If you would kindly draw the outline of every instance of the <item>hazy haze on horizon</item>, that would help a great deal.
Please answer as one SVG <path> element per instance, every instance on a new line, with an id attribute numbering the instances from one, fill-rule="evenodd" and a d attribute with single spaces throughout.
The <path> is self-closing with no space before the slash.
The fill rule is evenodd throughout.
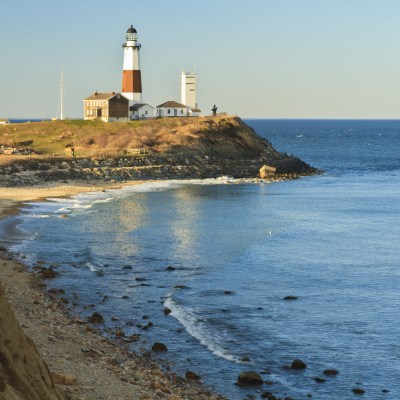
<path id="1" fill-rule="evenodd" d="M 49 118 L 56 117 L 61 70 L 64 69 L 65 91 L 65 115 L 72 118 L 82 118 L 82 99 L 95 91 L 120 91 L 123 59 L 122 46 L 127 28 L 132 24 L 136 28 L 142 45 L 141 56 L 144 101 L 155 106 L 167 100 L 180 100 L 179 81 L 182 68 L 190 72 L 195 64 L 198 77 L 198 104 L 206 115 L 215 103 L 220 110 L 250 118 L 400 118 L 400 24 L 400 2 L 393 0 L 303 0 L 251 0 L 247 2 L 230 0 L 191 2 L 154 0 L 146 3 L 133 0 L 119 0 L 113 3 L 103 0 L 57 2 L 46 0 L 35 1 L 19 0 L 2 4 L 0 84 L 0 118 Z"/>

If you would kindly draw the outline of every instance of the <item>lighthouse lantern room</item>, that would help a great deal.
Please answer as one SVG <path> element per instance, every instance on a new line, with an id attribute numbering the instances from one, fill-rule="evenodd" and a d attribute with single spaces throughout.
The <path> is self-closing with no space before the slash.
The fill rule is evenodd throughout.
<path id="1" fill-rule="evenodd" d="M 141 103 L 142 101 L 142 87 L 140 65 L 140 59 L 139 54 L 141 46 L 138 42 L 137 30 L 131 25 L 126 34 L 126 42 L 122 45 L 124 53 L 123 71 L 122 88 L 122 93 L 130 102 L 130 104 Z"/>

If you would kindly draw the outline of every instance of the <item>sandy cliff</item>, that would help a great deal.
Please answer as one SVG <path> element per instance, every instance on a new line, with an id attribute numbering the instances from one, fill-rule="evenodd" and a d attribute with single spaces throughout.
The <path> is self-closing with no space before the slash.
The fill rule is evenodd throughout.
<path id="1" fill-rule="evenodd" d="M 51 379 L 49 371 L 46 365 L 39 356 L 35 346 L 31 339 L 26 336 L 6 300 L 3 287 L 0 283 L 0 400 L 59 400 L 63 399 L 62 395 L 58 392 Z"/>

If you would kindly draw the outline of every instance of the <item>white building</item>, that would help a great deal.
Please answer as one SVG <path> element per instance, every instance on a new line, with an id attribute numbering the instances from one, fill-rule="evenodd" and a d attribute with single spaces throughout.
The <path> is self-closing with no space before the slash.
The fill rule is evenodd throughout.
<path id="1" fill-rule="evenodd" d="M 181 103 L 188 107 L 188 116 L 201 116 L 201 110 L 197 106 L 197 101 L 196 97 L 197 93 L 196 82 L 196 74 L 192 72 L 188 73 L 182 71 L 181 76 Z"/>
<path id="2" fill-rule="evenodd" d="M 189 108 L 183 104 L 179 103 L 175 101 L 168 101 L 156 107 L 156 117 L 184 117 L 189 116 Z"/>
<path id="3" fill-rule="evenodd" d="M 187 73 L 182 70 L 181 77 L 181 103 L 191 108 L 197 108 L 196 95 L 196 77 L 195 73 Z"/>
<path id="4" fill-rule="evenodd" d="M 131 119 L 137 120 L 140 119 L 154 118 L 155 116 L 155 107 L 152 106 L 146 103 L 137 103 L 130 106 L 130 111 Z"/>

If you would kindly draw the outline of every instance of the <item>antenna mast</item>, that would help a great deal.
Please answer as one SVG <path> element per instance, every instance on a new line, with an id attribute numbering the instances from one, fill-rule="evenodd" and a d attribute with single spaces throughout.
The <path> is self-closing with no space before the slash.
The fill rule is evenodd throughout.
<path id="1" fill-rule="evenodd" d="M 64 87 L 63 70 L 61 72 L 60 95 L 60 120 L 64 120 Z"/>

